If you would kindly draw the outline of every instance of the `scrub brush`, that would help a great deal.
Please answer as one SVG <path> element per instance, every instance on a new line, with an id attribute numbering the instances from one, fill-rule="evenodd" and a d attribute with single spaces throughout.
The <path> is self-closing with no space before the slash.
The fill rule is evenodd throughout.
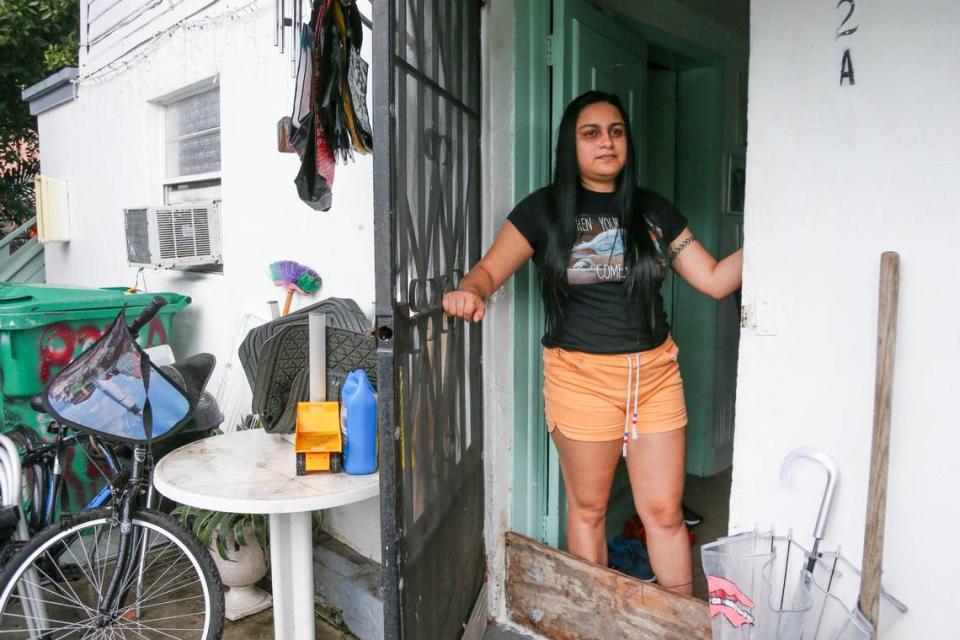
<path id="1" fill-rule="evenodd" d="M 291 260 L 281 260 L 271 264 L 269 268 L 270 274 L 276 286 L 284 287 L 287 291 L 282 316 L 288 315 L 294 293 L 298 292 L 302 295 L 309 295 L 314 293 L 321 287 L 322 279 L 313 269 Z"/>

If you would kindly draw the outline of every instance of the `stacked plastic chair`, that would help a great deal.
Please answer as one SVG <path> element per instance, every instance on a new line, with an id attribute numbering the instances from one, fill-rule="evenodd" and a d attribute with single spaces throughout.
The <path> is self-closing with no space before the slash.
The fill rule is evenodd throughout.
<path id="1" fill-rule="evenodd" d="M 341 298 L 329 298 L 252 329 L 242 343 L 238 354 L 252 391 L 252 412 L 260 417 L 266 430 L 273 433 L 293 433 L 297 403 L 309 400 L 308 342 L 308 319 L 311 311 L 326 313 L 326 387 L 328 398 L 338 399 L 343 384 L 350 371 L 364 368 L 371 383 L 376 385 L 376 339 L 371 335 L 369 322 L 355 301 Z"/>
<path id="2" fill-rule="evenodd" d="M 21 482 L 22 474 L 19 454 L 15 444 L 9 437 L 0 434 L 0 497 L 3 507 L 14 507 L 19 510 L 19 498 L 21 494 Z M 40 577 L 33 575 L 19 587 L 19 592 L 24 604 L 25 612 L 32 636 L 39 637 L 45 629 L 42 622 L 46 619 L 46 611 L 39 593 Z M 19 516 L 14 535 L 16 541 L 25 541 L 29 539 L 29 532 L 25 519 Z M 35 628 L 38 624 L 42 628 Z"/>

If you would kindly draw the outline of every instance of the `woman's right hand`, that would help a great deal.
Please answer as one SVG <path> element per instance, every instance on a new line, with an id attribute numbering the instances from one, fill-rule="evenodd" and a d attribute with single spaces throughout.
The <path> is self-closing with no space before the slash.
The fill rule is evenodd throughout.
<path id="1" fill-rule="evenodd" d="M 485 305 L 480 296 L 470 291 L 456 290 L 445 294 L 443 298 L 442 305 L 445 313 L 453 317 L 460 318 L 468 322 L 479 322 L 485 316 Z"/>

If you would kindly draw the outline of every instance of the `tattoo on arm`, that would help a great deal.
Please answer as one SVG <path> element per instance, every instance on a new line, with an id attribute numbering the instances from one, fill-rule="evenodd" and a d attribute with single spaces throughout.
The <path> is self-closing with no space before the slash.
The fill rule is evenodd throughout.
<path id="1" fill-rule="evenodd" d="M 668 256 L 670 263 L 685 249 L 693 242 L 696 240 L 695 236 L 691 234 L 673 249 L 670 252 Z"/>

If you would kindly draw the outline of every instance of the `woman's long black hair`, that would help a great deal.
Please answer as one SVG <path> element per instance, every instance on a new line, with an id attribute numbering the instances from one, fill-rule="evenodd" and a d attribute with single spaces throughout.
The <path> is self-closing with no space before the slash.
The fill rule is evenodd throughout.
<path id="1" fill-rule="evenodd" d="M 580 112 L 589 105 L 604 102 L 611 104 L 619 111 L 624 124 L 626 139 L 626 158 L 624 166 L 616 181 L 615 195 L 616 209 L 624 236 L 624 263 L 626 274 L 627 299 L 640 307 L 632 306 L 640 312 L 641 326 L 653 327 L 658 272 L 662 267 L 649 224 L 636 202 L 638 162 L 632 138 L 629 120 L 620 100 L 615 94 L 589 90 L 572 101 L 565 110 L 558 129 L 554 174 L 545 229 L 545 244 L 542 258 L 539 262 L 539 277 L 545 304 L 547 335 L 554 336 L 562 314 L 562 300 L 567 290 L 567 270 L 570 254 L 576 239 L 577 195 L 581 183 L 576 148 L 576 125 Z"/>

